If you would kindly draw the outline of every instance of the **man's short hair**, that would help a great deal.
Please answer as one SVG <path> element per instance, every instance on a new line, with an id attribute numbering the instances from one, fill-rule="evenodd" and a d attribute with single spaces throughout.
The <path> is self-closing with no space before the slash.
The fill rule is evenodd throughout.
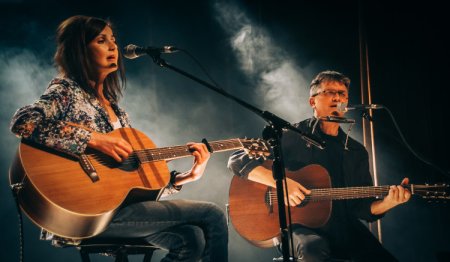
<path id="1" fill-rule="evenodd" d="M 312 81 L 310 85 L 310 96 L 316 95 L 323 82 L 338 82 L 346 86 L 348 92 L 350 85 L 350 79 L 346 76 L 338 72 L 334 71 L 326 70 L 328 71 L 323 71 L 318 74 Z"/>

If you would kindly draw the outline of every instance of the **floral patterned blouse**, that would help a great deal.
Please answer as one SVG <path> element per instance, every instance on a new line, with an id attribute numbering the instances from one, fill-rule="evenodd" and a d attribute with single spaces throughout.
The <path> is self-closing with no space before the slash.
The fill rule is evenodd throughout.
<path id="1" fill-rule="evenodd" d="M 84 152 L 91 137 L 91 131 L 106 133 L 113 131 L 113 124 L 107 113 L 93 93 L 88 93 L 83 89 L 73 80 L 66 78 L 54 78 L 50 83 L 43 95 L 35 103 L 19 108 L 13 117 L 10 125 L 11 131 L 21 138 L 30 139 L 36 142 L 74 156 L 80 155 Z M 113 109 L 123 127 L 130 127 L 128 116 L 125 111 L 120 108 L 117 103 L 110 101 Z"/>
<path id="2" fill-rule="evenodd" d="M 84 152 L 91 137 L 91 131 L 106 133 L 114 131 L 113 123 L 105 109 L 102 107 L 95 95 L 87 92 L 83 89 L 74 81 L 68 78 L 54 78 L 42 96 L 32 104 L 18 109 L 14 115 L 10 125 L 11 131 L 19 137 L 26 139 L 30 139 L 38 143 L 71 155 L 77 157 Z M 122 126 L 123 127 L 131 127 L 127 113 L 122 109 L 114 101 L 110 101 L 112 107 Z M 180 191 L 181 186 L 176 187 L 169 183 L 161 196 L 162 197 L 176 193 Z M 175 176 L 180 173 L 173 171 L 170 176 Z"/>

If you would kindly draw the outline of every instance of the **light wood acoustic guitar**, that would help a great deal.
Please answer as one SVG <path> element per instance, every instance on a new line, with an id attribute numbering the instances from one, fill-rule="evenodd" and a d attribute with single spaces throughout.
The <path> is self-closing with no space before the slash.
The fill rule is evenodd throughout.
<path id="1" fill-rule="evenodd" d="M 64 154 L 52 149 L 27 142 L 23 140 L 18 148 L 17 153 L 10 169 L 10 184 L 16 186 L 19 204 L 24 212 L 34 223 L 48 231 L 61 237 L 76 239 L 88 238 L 101 233 L 121 206 L 130 203 L 147 200 L 157 200 L 169 182 L 171 176 L 165 161 L 191 156 L 186 145 L 159 148 L 146 136 L 141 132 L 132 128 L 123 128 L 112 131 L 109 135 L 123 138 L 131 144 L 134 150 L 132 154 L 120 164 L 112 158 L 97 151 L 89 150 L 79 159 Z M 245 139 L 230 139 L 207 143 L 211 152 L 220 152 L 230 150 L 243 149 L 252 156 L 269 155 L 269 150 L 263 140 Z"/>
<path id="2" fill-rule="evenodd" d="M 229 214 L 233 225 L 237 232 L 245 239 L 254 245 L 265 248 L 273 247 L 273 238 L 278 237 L 280 232 L 276 190 L 271 187 L 235 176 L 232 180 L 229 192 Z M 381 198 L 387 195 L 389 190 L 389 186 L 371 186 L 361 187 L 331 188 L 331 181 L 328 173 L 326 169 L 319 165 L 309 165 L 299 170 L 292 172 L 286 170 L 286 176 L 298 182 L 312 191 L 300 205 L 295 207 L 291 207 L 291 216 L 293 224 L 300 224 L 312 228 L 319 228 L 325 225 L 330 216 L 332 207 L 332 200 L 337 200 L 352 199 L 374 197 Z M 410 190 L 413 195 L 417 195 L 433 200 L 446 199 L 450 198 L 449 189 L 449 185 L 444 184 L 436 185 L 416 185 L 411 184 L 403 186 Z M 271 161 L 265 161 L 265 167 L 271 169 Z"/>

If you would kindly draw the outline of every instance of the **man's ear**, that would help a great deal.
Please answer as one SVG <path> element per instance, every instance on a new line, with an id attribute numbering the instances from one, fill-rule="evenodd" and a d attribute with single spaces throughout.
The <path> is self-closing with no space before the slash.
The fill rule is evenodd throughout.
<path id="1" fill-rule="evenodd" d="M 315 107 L 315 97 L 310 97 L 309 99 L 309 103 L 312 108 L 314 109 Z"/>

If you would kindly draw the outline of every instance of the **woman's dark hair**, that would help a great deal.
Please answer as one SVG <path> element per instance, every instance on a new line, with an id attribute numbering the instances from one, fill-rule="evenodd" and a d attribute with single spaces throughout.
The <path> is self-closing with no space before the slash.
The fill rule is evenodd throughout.
<path id="1" fill-rule="evenodd" d="M 56 36 L 57 48 L 54 58 L 55 63 L 58 69 L 61 74 L 74 80 L 87 92 L 96 94 L 89 84 L 90 77 L 94 71 L 88 52 L 88 44 L 100 34 L 106 26 L 112 27 L 110 22 L 99 18 L 77 15 L 69 18 L 62 22 L 58 27 Z M 104 81 L 103 88 L 104 96 L 117 102 L 122 95 L 122 91 L 125 86 L 125 76 L 121 53 L 119 48 L 118 66 L 118 70 L 109 74 Z"/>

